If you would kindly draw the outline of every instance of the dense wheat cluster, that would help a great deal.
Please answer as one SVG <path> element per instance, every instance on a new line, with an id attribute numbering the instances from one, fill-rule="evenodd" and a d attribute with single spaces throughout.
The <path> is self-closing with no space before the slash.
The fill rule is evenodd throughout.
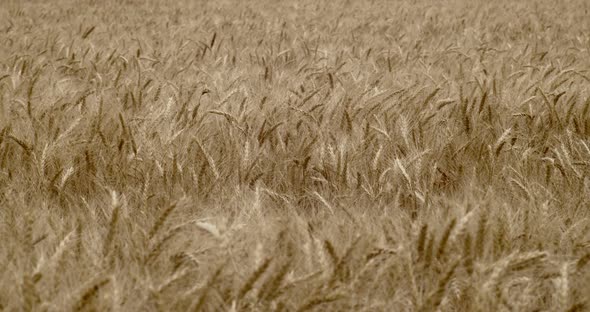
<path id="1" fill-rule="evenodd" d="M 584 0 L 560 1 L 379 1 L 191 1 L 11 1 L 0 2 L 0 310 L 23 311 L 587 311 L 590 294 L 590 4 Z"/>

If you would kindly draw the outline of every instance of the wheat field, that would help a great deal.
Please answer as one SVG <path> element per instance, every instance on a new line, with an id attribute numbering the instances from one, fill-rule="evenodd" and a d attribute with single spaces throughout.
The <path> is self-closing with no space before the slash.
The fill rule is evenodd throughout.
<path id="1" fill-rule="evenodd" d="M 590 3 L 582 0 L 546 1 L 415 0 L 311 1 L 75 0 L 34 1 L 1 0 L 0 9 L 0 311 L 589 311 L 590 291 Z"/>

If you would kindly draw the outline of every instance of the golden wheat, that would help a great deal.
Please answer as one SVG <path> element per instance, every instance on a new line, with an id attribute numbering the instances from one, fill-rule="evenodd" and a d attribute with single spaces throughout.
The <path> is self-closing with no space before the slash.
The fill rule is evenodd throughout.
<path id="1" fill-rule="evenodd" d="M 50 2 L 5 0 L 0 7 L 0 229 L 0 263 L 0 311 L 106 310 L 297 311 L 498 311 L 513 310 L 584 311 L 590 298 L 589 246 L 590 144 L 589 4 L 581 0 L 469 1 L 465 0 L 419 1 L 276 1 L 58 0 Z"/>

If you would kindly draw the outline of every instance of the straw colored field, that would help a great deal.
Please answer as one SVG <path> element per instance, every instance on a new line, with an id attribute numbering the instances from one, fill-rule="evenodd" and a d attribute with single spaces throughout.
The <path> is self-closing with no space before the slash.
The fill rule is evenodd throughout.
<path id="1" fill-rule="evenodd" d="M 0 10 L 0 310 L 13 311 L 499 311 L 585 311 L 590 298 L 590 20 L 588 1 L 339 1 L 14 1 L 4 0 Z"/>

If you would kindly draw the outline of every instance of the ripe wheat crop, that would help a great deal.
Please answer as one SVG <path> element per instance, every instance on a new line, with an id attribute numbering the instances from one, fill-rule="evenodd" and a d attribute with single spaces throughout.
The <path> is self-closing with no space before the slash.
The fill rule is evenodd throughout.
<path id="1" fill-rule="evenodd" d="M 590 3 L 582 0 L 550 1 L 411 0 L 318 1 L 66 0 L 0 0 L 0 311 L 588 311 L 590 293 Z"/>

